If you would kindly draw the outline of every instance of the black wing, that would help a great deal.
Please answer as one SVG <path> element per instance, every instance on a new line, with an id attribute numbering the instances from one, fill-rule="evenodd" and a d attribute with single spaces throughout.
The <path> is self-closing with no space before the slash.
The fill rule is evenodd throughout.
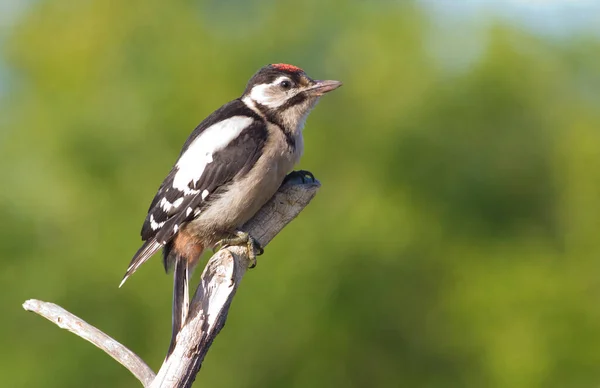
<path id="1" fill-rule="evenodd" d="M 193 219 L 210 200 L 211 195 L 228 184 L 234 177 L 244 175 L 255 163 L 260 156 L 267 137 L 267 131 L 264 122 L 255 121 L 223 149 L 213 154 L 213 161 L 207 164 L 198 182 L 189 181 L 187 192 L 174 188 L 173 183 L 178 170 L 175 166 L 161 186 L 153 201 L 141 231 L 143 240 L 155 239 L 162 245 L 166 244 L 175 234 L 182 223 Z"/>
<path id="2" fill-rule="evenodd" d="M 249 171 L 259 158 L 267 138 L 267 130 L 265 122 L 240 100 L 234 100 L 213 113 L 194 130 L 184 145 L 180 155 L 179 160 L 188 152 L 193 151 L 190 147 L 195 140 L 202 141 L 202 136 L 206 129 L 232 117 L 245 117 L 252 119 L 246 127 L 222 149 L 212 153 L 212 161 L 198 168 L 205 167 L 197 180 L 191 179 L 187 183 L 187 187 L 175 186 L 175 181 L 180 179 L 181 168 L 176 164 L 160 186 L 151 204 L 141 232 L 142 238 L 145 242 L 134 256 L 121 284 L 142 264 L 175 236 L 181 225 L 197 216 L 203 207 L 210 202 L 211 194 L 218 190 L 223 188 L 237 176 L 241 176 Z"/>

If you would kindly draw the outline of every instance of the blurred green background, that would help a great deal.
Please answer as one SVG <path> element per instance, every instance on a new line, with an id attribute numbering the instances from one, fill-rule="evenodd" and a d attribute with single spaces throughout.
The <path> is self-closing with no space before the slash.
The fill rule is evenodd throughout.
<path id="1" fill-rule="evenodd" d="M 0 252 L 1 265 L 0 373 L 5 387 L 131 387 L 140 385 L 126 370 L 93 346 L 21 308 L 21 302 L 31 297 L 56 302 L 126 344 L 156 369 L 163 360 L 170 336 L 171 277 L 164 274 L 158 256 L 145 265 L 121 290 L 116 287 L 139 244 L 139 231 L 151 199 L 191 130 L 214 109 L 241 94 L 249 77 L 266 63 L 286 62 L 303 67 L 311 77 L 343 80 L 344 87 L 324 98 L 309 119 L 305 133 L 306 153 L 299 167 L 313 171 L 324 185 L 312 204 L 272 242 L 256 268 L 247 274 L 231 309 L 227 325 L 211 348 L 195 385 L 215 387 L 594 387 L 600 386 L 600 8 L 592 2 L 539 2 L 522 8 L 516 0 L 480 6 L 482 2 L 342 1 L 126 1 L 8 0 L 2 7 L 0 50 Z"/>

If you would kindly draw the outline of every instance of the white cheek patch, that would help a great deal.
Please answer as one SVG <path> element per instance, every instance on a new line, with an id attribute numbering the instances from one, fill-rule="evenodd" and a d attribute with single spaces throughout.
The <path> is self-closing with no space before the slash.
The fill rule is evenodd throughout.
<path id="1" fill-rule="evenodd" d="M 239 136 L 240 133 L 252 123 L 253 118 L 244 116 L 235 116 L 220 122 L 219 122 L 204 130 L 189 146 L 177 162 L 176 166 L 178 170 L 174 177 L 173 183 L 173 187 L 187 194 L 195 194 L 199 191 L 190 189 L 189 184 L 195 185 L 202 175 L 207 165 L 213 161 L 213 154 L 223 149 L 232 141 Z"/>
<path id="2" fill-rule="evenodd" d="M 265 84 L 257 85 L 253 87 L 250 94 L 250 98 L 260 104 L 271 108 L 275 108 L 285 103 L 289 97 L 289 96 L 282 92 L 281 93 L 277 93 L 280 84 L 283 80 L 290 79 L 287 77 L 279 77 L 273 82 L 269 84 Z"/>
<path id="3" fill-rule="evenodd" d="M 272 86 L 270 85 L 256 85 L 252 90 L 250 96 L 252 100 L 257 102 L 258 104 L 266 106 L 272 108 L 279 106 L 282 102 L 275 98 L 271 90 Z"/>

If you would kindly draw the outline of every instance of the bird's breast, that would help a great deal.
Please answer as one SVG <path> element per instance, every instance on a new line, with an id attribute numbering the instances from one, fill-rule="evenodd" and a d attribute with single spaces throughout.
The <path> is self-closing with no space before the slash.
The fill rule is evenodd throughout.
<path id="1" fill-rule="evenodd" d="M 298 161 L 302 153 L 303 143 L 301 135 L 296 139 L 295 147 L 290 147 L 283 132 L 278 128 L 269 128 L 268 138 L 261 155 L 253 166 L 244 174 L 233 179 L 221 193 L 217 194 L 192 222 L 188 226 L 196 235 L 215 236 L 215 239 L 220 239 L 220 234 L 231 231 L 240 227 L 256 214 L 260 209 L 277 191 L 286 175 L 290 172 Z"/>

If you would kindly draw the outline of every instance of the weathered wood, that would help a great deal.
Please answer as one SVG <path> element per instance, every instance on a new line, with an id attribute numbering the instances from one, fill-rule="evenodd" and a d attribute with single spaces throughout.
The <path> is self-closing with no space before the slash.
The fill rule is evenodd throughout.
<path id="1" fill-rule="evenodd" d="M 155 377 L 153 372 L 138 356 L 110 337 L 55 304 L 31 300 L 24 303 L 24 308 L 44 316 L 58 325 L 91 342 L 109 354 L 134 374 L 145 387 L 160 388 L 190 387 L 193 382 L 212 343 L 224 325 L 232 300 L 249 265 L 247 250 L 242 247 L 235 246 L 224 248 L 211 257 L 204 270 L 200 283 L 190 304 L 190 310 L 186 323 L 177 337 L 177 344 L 170 357 L 166 359 Z M 242 229 L 250 234 L 264 247 L 292 220 L 304 209 L 316 194 L 320 184 L 317 180 L 306 182 L 299 176 L 295 176 L 283 185 L 275 195 Z"/>
<path id="2" fill-rule="evenodd" d="M 219 251 L 209 261 L 202 275 L 200 284 L 190 305 L 190 311 L 187 323 L 177 337 L 177 345 L 173 353 L 164 363 L 151 387 L 153 388 L 190 387 L 211 344 L 225 323 L 231 302 L 248 267 L 247 249 L 235 246 Z M 307 184 L 285 184 L 269 203 L 246 225 L 242 229 L 248 232 L 264 247 L 305 207 L 316 194 L 319 182 Z"/>
<path id="3" fill-rule="evenodd" d="M 69 331 L 88 341 L 104 351 L 130 371 L 146 387 L 150 385 L 155 378 L 155 375 L 151 368 L 137 355 L 114 339 L 56 304 L 30 299 L 23 304 L 23 308 L 28 311 L 34 312 L 53 322 L 61 328 Z"/>

